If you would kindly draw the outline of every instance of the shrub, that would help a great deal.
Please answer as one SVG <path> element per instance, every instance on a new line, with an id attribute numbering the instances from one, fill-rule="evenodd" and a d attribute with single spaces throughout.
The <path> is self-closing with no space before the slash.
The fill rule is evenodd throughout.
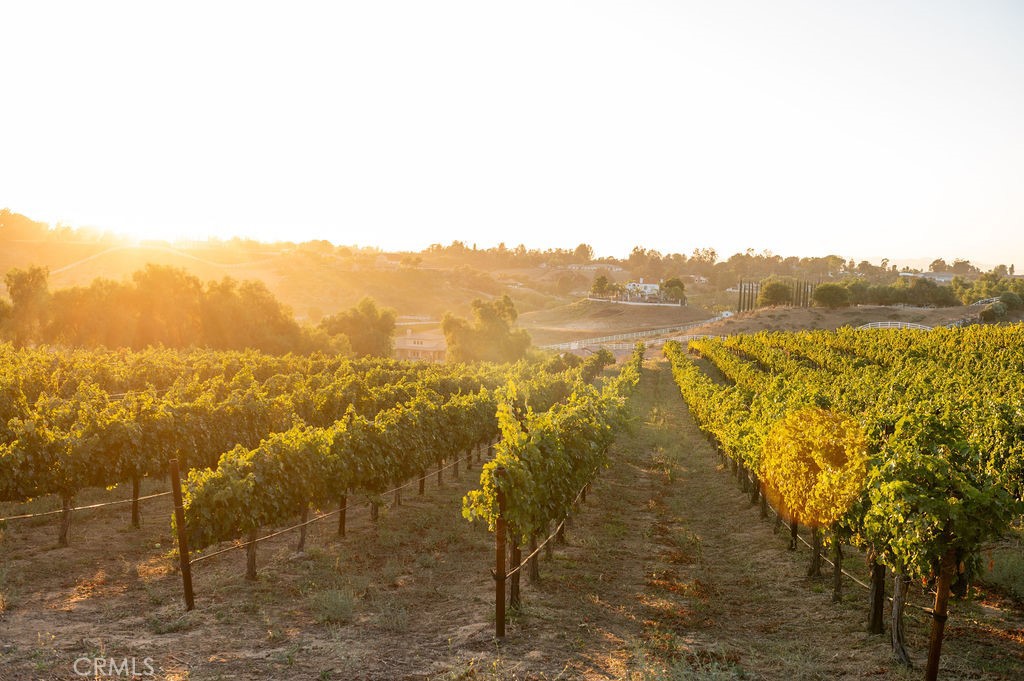
<path id="1" fill-rule="evenodd" d="M 1006 306 L 1008 310 L 1017 310 L 1024 307 L 1024 300 L 1016 293 L 1008 290 L 999 296 L 999 301 Z"/>
<path id="2" fill-rule="evenodd" d="M 850 297 L 848 289 L 836 283 L 825 283 L 816 287 L 812 296 L 815 305 L 832 309 L 843 307 L 849 305 Z"/>
<path id="3" fill-rule="evenodd" d="M 1002 302 L 994 302 L 983 308 L 979 314 L 979 319 L 983 322 L 996 322 L 1005 318 L 1007 313 L 1007 305 Z"/>
<path id="4" fill-rule="evenodd" d="M 757 303 L 758 307 L 787 305 L 792 302 L 792 288 L 787 284 L 781 281 L 773 280 L 765 283 L 761 288 L 757 298 Z"/>

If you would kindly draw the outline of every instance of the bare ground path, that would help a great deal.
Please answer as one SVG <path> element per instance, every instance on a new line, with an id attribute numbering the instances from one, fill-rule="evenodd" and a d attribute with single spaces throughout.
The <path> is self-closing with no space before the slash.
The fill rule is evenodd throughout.
<path id="1" fill-rule="evenodd" d="M 736 487 L 687 413 L 664 360 L 649 362 L 632 405 L 634 423 L 613 448 L 611 465 L 597 480 L 552 558 L 541 560 L 541 582 L 523 585 L 523 609 L 512 615 L 504 641 L 493 638 L 493 538 L 484 528 L 460 518 L 460 497 L 478 481 L 479 468 L 437 486 L 432 476 L 423 498 L 410 491 L 376 523 L 369 522 L 364 509 L 353 511 L 346 539 L 336 539 L 332 522 L 315 525 L 304 554 L 295 554 L 293 534 L 270 541 L 259 550 L 260 579 L 255 584 L 243 581 L 244 553 L 228 554 L 196 567 L 197 611 L 184 615 L 179 580 L 166 549 L 172 544 L 164 506 L 153 507 L 139 532 L 127 529 L 124 514 L 94 514 L 73 525 L 70 549 L 52 547 L 53 527 L 9 528 L 0 545 L 0 681 L 77 679 L 71 664 L 79 658 L 152 658 L 156 679 L 343 679 L 347 680 L 572 679 L 918 679 L 921 671 L 905 672 L 890 662 L 887 640 L 865 634 L 866 598 L 850 584 L 846 602 L 832 605 L 826 579 L 804 578 L 806 552 L 792 553 Z M 996 607 L 957 604 L 950 625 L 942 679 L 1024 679 L 1024 625 Z M 924 623 L 909 622 L 908 643 L 920 659 L 924 649 Z"/>
<path id="2" fill-rule="evenodd" d="M 921 669 L 909 671 L 893 663 L 887 637 L 867 635 L 867 593 L 846 580 L 844 602 L 831 604 L 830 577 L 806 578 L 808 551 L 787 552 L 788 537 L 773 532 L 772 523 L 759 519 L 759 511 L 737 487 L 688 413 L 664 360 L 649 363 L 633 406 L 637 420 L 631 436 L 619 438 L 611 468 L 599 479 L 570 536 L 572 545 L 558 551 L 552 578 L 540 586 L 541 595 L 527 589 L 525 612 L 503 648 L 506 659 L 523 659 L 528 640 L 539 650 L 551 650 L 560 635 L 577 651 L 564 650 L 561 674 L 568 678 L 691 679 L 918 679 Z M 943 660 L 942 679 L 1024 679 L 1024 643 L 1019 612 L 994 604 L 960 603 L 951 622 Z M 927 634 L 925 615 L 919 612 L 908 615 L 908 646 L 922 664 Z M 846 560 L 849 571 L 865 574 L 863 557 L 855 553 Z M 521 668 L 557 677 L 559 669 L 521 663 Z M 912 599 L 924 606 L 928 598 L 922 593 Z"/>

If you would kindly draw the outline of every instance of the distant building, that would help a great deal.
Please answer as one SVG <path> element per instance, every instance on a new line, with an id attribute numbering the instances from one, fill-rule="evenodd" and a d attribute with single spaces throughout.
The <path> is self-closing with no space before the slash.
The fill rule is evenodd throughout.
<path id="1" fill-rule="evenodd" d="M 951 272 L 900 272 L 898 276 L 906 278 L 918 278 L 927 279 L 939 284 L 950 284 L 956 275 Z"/>
<path id="2" fill-rule="evenodd" d="M 395 337 L 393 354 L 396 359 L 433 362 L 440 363 L 445 361 L 447 349 L 446 341 L 443 334 L 440 330 L 428 332 L 416 333 L 411 329 L 407 329 L 405 334 Z"/>
<path id="3" fill-rule="evenodd" d="M 643 278 L 637 282 L 629 282 L 625 284 L 625 290 L 628 295 L 647 298 L 660 296 L 660 284 L 644 283 Z"/>
<path id="4" fill-rule="evenodd" d="M 619 266 L 599 263 L 597 264 L 570 264 L 566 267 L 570 270 L 595 271 L 602 270 L 606 270 L 610 272 L 620 272 L 624 270 Z"/>

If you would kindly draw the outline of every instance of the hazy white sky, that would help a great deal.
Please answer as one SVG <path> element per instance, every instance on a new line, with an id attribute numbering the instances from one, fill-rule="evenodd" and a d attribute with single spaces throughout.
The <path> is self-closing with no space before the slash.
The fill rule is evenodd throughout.
<path id="1" fill-rule="evenodd" d="M 92 2 L 4 2 L 1 7 L 0 205 L 44 221 L 96 226 L 153 238 L 247 235 L 263 239 L 311 239 L 415 249 L 439 242 L 571 247 L 586 240 L 602 255 L 625 255 L 636 244 L 668 252 L 711 246 L 724 255 L 750 248 L 788 255 L 838 254 L 856 258 L 966 257 L 976 262 L 1024 265 L 1024 2 L 657 1 L 423 2 Z"/>

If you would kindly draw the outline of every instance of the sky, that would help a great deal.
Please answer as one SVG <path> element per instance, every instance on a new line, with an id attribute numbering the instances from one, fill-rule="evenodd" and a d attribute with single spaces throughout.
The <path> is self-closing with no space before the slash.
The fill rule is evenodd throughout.
<path id="1" fill-rule="evenodd" d="M 460 2 L 442 0 L 295 2 L 41 2 L 1 4 L 0 206 L 45 222 L 97 227 L 145 239 L 246 236 L 267 241 L 319 239 L 407 251 L 449 241 L 570 248 L 585 241 L 600 255 L 625 256 L 636 244 L 668 253 L 713 247 L 722 257 L 751 248 L 789 256 L 838 255 L 859 259 L 966 258 L 976 263 L 1024 265 L 1024 2 L 687 0 Z"/>

